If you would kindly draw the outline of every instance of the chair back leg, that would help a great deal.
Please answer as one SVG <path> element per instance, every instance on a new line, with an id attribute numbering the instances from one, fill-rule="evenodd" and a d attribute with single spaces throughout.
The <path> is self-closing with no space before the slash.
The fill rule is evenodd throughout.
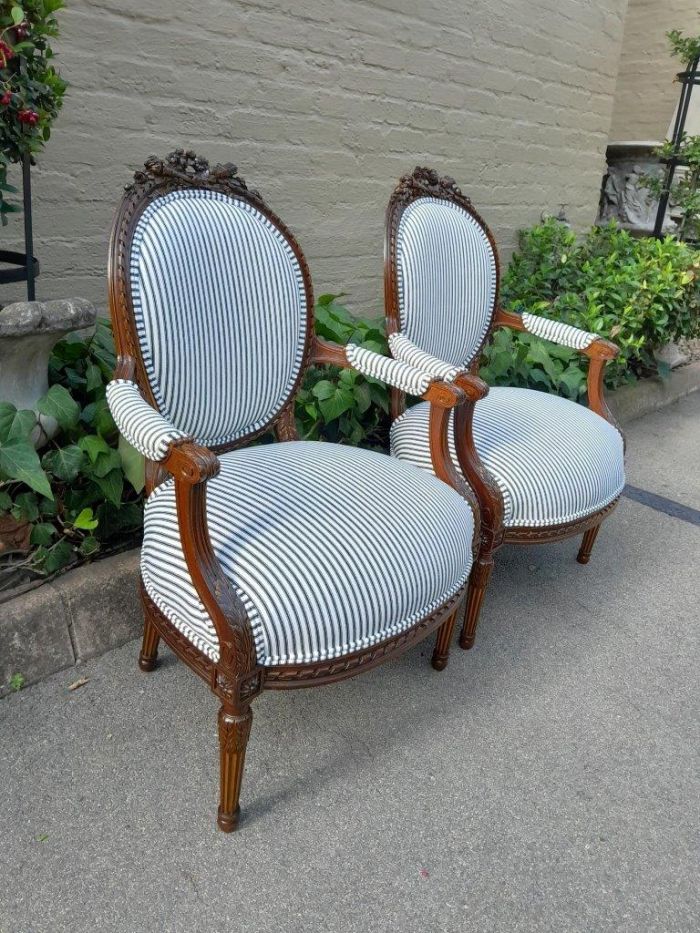
<path id="1" fill-rule="evenodd" d="M 160 637 L 158 631 L 146 612 L 144 624 L 144 630 L 142 644 L 138 662 L 141 670 L 147 672 L 153 671 L 157 664 L 157 656 Z"/>
<path id="2" fill-rule="evenodd" d="M 460 639 L 460 647 L 466 650 L 473 648 L 482 604 L 494 564 L 493 556 L 491 552 L 484 554 L 480 554 L 472 567 L 467 592 L 465 617 Z"/>
<path id="3" fill-rule="evenodd" d="M 249 706 L 236 711 L 225 703 L 219 709 L 218 726 L 220 749 L 220 799 L 217 822 L 220 829 L 225 832 L 230 832 L 236 829 L 239 821 L 240 811 L 239 800 L 247 746 L 252 724 L 252 712 Z"/>
<path id="4" fill-rule="evenodd" d="M 593 546 L 601 526 L 601 522 L 586 531 L 583 536 L 582 542 L 576 560 L 582 564 L 587 564 L 589 561 Z"/>
<path id="5" fill-rule="evenodd" d="M 457 617 L 459 613 L 462 603 L 456 609 L 439 628 L 431 661 L 432 666 L 436 671 L 441 671 L 446 668 L 448 661 L 451 642 Z"/>

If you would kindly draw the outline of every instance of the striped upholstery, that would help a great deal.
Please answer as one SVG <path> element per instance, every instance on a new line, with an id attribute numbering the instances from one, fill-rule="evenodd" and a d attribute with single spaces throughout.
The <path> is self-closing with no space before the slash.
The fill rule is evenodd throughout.
<path id="1" fill-rule="evenodd" d="M 461 369 L 444 362 L 444 361 L 424 352 L 402 333 L 394 333 L 388 336 L 389 347 L 394 357 L 439 379 L 449 382 L 454 381 Z"/>
<path id="2" fill-rule="evenodd" d="M 397 235 L 396 260 L 399 310 L 401 331 L 424 352 L 462 368 L 473 360 L 490 325 L 496 294 L 496 259 L 486 233 L 472 216 L 452 202 L 430 197 L 421 197 L 411 203 L 402 214 Z"/>
<path id="3" fill-rule="evenodd" d="M 592 333 L 561 322 L 551 320 L 525 312 L 522 315 L 522 320 L 527 332 L 563 346 L 581 350 L 585 349 L 598 338 L 598 334 Z"/>
<path id="4" fill-rule="evenodd" d="M 452 488 L 423 472 L 378 453 L 337 445 L 304 441 L 256 446 L 221 455 L 221 474 L 207 482 L 207 509 L 210 535 L 215 553 L 244 604 L 252 624 L 259 662 L 266 665 L 314 661 L 338 657 L 381 641 L 408 628 L 440 606 L 463 585 L 470 571 L 473 521 L 469 504 Z M 207 656 L 218 659 L 218 645 L 213 626 L 191 583 L 180 544 L 172 479 L 157 487 L 146 502 L 142 573 L 148 594 L 175 625 Z"/>
<path id="5" fill-rule="evenodd" d="M 426 391 L 433 379 L 431 375 L 404 362 L 384 356 L 365 348 L 353 344 L 349 344 L 345 347 L 347 360 L 353 368 L 364 374 L 394 386 L 411 395 L 422 396 Z"/>
<path id="6" fill-rule="evenodd" d="M 475 445 L 482 461 L 493 475 L 505 498 L 505 526 L 550 526 L 574 520 L 595 512 L 619 496 L 624 485 L 623 441 L 619 432 L 600 416 L 581 405 L 559 397 L 527 389 L 492 387 L 488 396 L 476 403 L 473 422 Z M 432 471 L 428 438 L 429 405 L 420 402 L 398 418 L 391 429 L 392 454 L 401 459 Z M 452 456 L 457 465 L 452 438 Z"/>
<path id="7" fill-rule="evenodd" d="M 208 189 L 176 190 L 153 201 L 141 215 L 134 234 L 130 268 L 132 296 L 138 336 L 151 389 L 162 416 L 182 431 L 209 446 L 228 443 L 264 425 L 279 411 L 290 394 L 301 368 L 306 331 L 306 299 L 301 270 L 290 246 L 270 220 L 246 202 Z"/>
<path id="8" fill-rule="evenodd" d="M 150 460 L 159 461 L 164 459 L 173 440 L 188 436 L 175 428 L 144 399 L 137 385 L 129 380 L 113 380 L 107 385 L 106 394 L 110 410 L 120 432 L 132 446 Z"/>

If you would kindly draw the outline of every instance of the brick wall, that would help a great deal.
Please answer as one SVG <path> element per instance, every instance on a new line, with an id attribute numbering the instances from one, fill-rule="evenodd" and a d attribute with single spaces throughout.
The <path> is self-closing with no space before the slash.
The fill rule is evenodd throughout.
<path id="1" fill-rule="evenodd" d="M 542 211 L 557 212 L 562 203 L 575 226 L 591 224 L 595 216 L 611 113 L 626 0 L 469 0 L 381 0 L 372 3 L 343 0 L 207 0 L 175 3 L 165 0 L 72 0 L 61 16 L 60 68 L 71 85 L 52 139 L 35 172 L 35 217 L 37 252 L 41 259 L 40 298 L 79 294 L 105 305 L 106 236 L 121 187 L 149 153 L 163 154 L 176 144 L 195 148 L 210 159 L 235 161 L 298 235 L 310 261 L 316 292 L 345 289 L 358 313 L 380 310 L 384 204 L 400 174 L 422 162 L 454 176 L 493 226 L 504 254 L 512 248 L 518 228 L 537 221 Z M 20 224 L 14 217 L 1 236 L 8 245 Z M 6 302 L 13 296 L 8 287 L 0 297 Z"/>
<path id="2" fill-rule="evenodd" d="M 680 86 L 674 82 L 674 75 L 683 68 L 681 63 L 669 53 L 666 32 L 676 27 L 687 35 L 698 35 L 700 31 L 700 11 L 698 0 L 630 0 L 625 21 L 623 42 L 611 129 L 611 141 L 636 140 L 662 141 L 666 136 L 679 98 Z M 700 88 L 695 89 L 692 99 L 696 113 L 700 113 Z M 700 123 L 696 115 L 696 126 L 691 131 L 700 133 Z"/>

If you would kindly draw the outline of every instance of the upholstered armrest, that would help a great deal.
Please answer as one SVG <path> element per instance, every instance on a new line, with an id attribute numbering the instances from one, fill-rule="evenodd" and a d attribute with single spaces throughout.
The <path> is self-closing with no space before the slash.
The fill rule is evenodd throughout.
<path id="1" fill-rule="evenodd" d="M 450 409 L 465 401 L 465 394 L 459 387 L 436 379 L 429 374 L 389 357 L 385 357 L 366 349 L 350 344 L 346 347 L 315 337 L 312 355 L 314 362 L 355 369 L 364 374 L 385 382 L 407 393 L 418 396 L 443 408 Z"/>
<path id="2" fill-rule="evenodd" d="M 460 370 L 459 368 L 427 353 L 422 350 L 407 337 L 400 333 L 394 333 L 388 336 L 389 347 L 395 358 L 415 368 L 431 374 L 434 378 L 438 378 L 448 382 L 453 382 Z"/>
<path id="3" fill-rule="evenodd" d="M 424 395 L 435 376 L 421 369 L 415 367 L 405 362 L 381 355 L 371 350 L 349 343 L 345 348 L 346 357 L 351 367 L 367 376 L 372 377 L 397 388 L 411 395 L 418 396 Z"/>
<path id="4" fill-rule="evenodd" d="M 476 401 L 488 395 L 488 385 L 482 380 L 465 369 L 450 364 L 441 359 L 424 352 L 407 337 L 399 333 L 393 333 L 388 339 L 390 348 L 395 357 L 401 361 L 420 369 L 430 374 L 435 378 L 456 385 L 465 392 L 470 400 Z"/>
<path id="5" fill-rule="evenodd" d="M 618 355 L 620 351 L 616 345 L 594 333 L 585 331 L 570 325 L 528 313 L 517 314 L 498 308 L 495 320 L 496 326 L 505 326 L 535 335 L 559 345 L 575 349 L 591 358 L 612 359 Z"/>
<path id="6" fill-rule="evenodd" d="M 165 460 L 174 441 L 180 441 L 188 439 L 186 434 L 175 427 L 161 415 L 143 398 L 137 385 L 132 380 L 116 379 L 108 384 L 106 391 L 109 407 L 119 430 L 129 443 L 150 460 L 157 461 Z"/>

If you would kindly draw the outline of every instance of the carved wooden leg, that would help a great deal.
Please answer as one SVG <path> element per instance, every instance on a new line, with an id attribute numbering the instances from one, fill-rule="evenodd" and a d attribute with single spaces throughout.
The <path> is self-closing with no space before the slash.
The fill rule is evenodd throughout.
<path id="1" fill-rule="evenodd" d="M 155 669 L 157 662 L 157 655 L 160 636 L 156 628 L 146 614 L 145 620 L 142 646 L 139 657 L 139 666 L 142 671 L 149 672 Z"/>
<path id="2" fill-rule="evenodd" d="M 252 723 L 252 712 L 248 706 L 236 713 L 225 704 L 219 709 L 218 724 L 220 748 L 220 801 L 218 811 L 218 827 L 225 832 L 230 832 L 236 829 L 240 814 L 239 799 L 247 745 Z"/>
<path id="3" fill-rule="evenodd" d="M 479 556 L 472 568 L 467 592 L 465 618 L 460 638 L 460 647 L 466 650 L 473 648 L 481 608 L 485 593 L 491 574 L 494 562 L 491 554 Z"/>
<path id="4" fill-rule="evenodd" d="M 449 652 L 459 607 L 444 621 L 438 630 L 435 646 L 431 661 L 433 668 L 438 671 L 444 670 L 448 663 Z"/>
<path id="5" fill-rule="evenodd" d="M 601 526 L 600 524 L 599 524 L 589 529 L 584 533 L 581 545 L 576 560 L 582 564 L 587 564 L 589 561 L 592 549 Z"/>

